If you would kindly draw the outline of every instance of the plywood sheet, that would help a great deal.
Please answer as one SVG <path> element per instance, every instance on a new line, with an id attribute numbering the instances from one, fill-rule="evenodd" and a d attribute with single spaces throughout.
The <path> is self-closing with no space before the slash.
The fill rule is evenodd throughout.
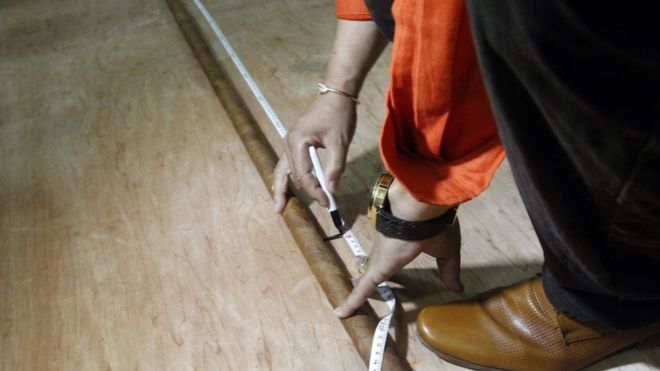
<path id="1" fill-rule="evenodd" d="M 146 370 L 359 369 L 363 366 L 279 217 L 272 212 L 267 189 L 258 176 L 163 1 L 107 1 L 103 2 L 30 0 L 0 3 L 0 263 L 0 370 L 55 370 L 142 369 Z"/>

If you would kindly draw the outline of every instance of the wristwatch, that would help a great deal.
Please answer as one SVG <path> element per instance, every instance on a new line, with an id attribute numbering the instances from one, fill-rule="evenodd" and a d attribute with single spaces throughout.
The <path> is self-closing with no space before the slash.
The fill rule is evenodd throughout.
<path id="1" fill-rule="evenodd" d="M 387 237 L 403 240 L 423 240 L 428 239 L 444 232 L 447 228 L 451 227 L 455 224 L 457 207 L 452 208 L 442 215 L 434 219 L 423 221 L 409 221 L 398 218 L 391 213 L 387 196 L 388 190 L 394 179 L 389 173 L 382 173 L 379 177 L 372 190 L 369 209 L 368 210 L 368 216 L 375 229 Z"/>

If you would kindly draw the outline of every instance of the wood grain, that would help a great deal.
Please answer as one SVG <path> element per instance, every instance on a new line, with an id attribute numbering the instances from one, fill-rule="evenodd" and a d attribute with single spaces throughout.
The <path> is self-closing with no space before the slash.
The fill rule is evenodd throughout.
<path id="1" fill-rule="evenodd" d="M 0 258 L 0 370 L 130 370 L 360 369 L 362 363 L 281 219 L 272 212 L 269 195 L 163 1 L 112 1 L 102 2 L 29 0 L 4 2 L 0 5 Z"/>
<path id="2" fill-rule="evenodd" d="M 0 370 L 178 370 L 198 369 L 355 370 L 364 365 L 312 274 L 282 219 L 271 213 L 269 195 L 163 1 L 8 0 L 0 4 Z M 212 0 L 206 2 L 283 121 L 292 126 L 315 94 L 314 84 L 321 78 L 335 26 L 331 0 Z M 540 270 L 542 255 L 505 163 L 486 192 L 460 209 L 463 237 L 463 277 L 468 295 L 531 276 Z M 367 249 L 374 235 L 365 218 L 368 189 L 381 166 L 376 149 L 387 79 L 387 54 L 373 70 L 361 96 L 360 121 L 339 195 L 340 208 Z M 413 327 L 417 311 L 423 306 L 459 298 L 441 287 L 430 258 L 420 257 L 392 280 L 406 311 L 396 319 L 408 325 L 393 336 L 416 370 L 453 370 L 459 368 L 441 361 L 417 341 Z M 631 350 L 593 366 L 590 370 L 659 370 L 660 351 L 656 350 Z M 223 62 L 276 151 L 281 152 L 280 140 L 215 43 L 218 59 Z M 330 232 L 333 227 L 324 210 L 311 206 L 321 227 Z M 333 244 L 353 275 L 352 259 L 342 241 Z M 381 315 L 385 306 L 375 300 L 372 304 Z"/>

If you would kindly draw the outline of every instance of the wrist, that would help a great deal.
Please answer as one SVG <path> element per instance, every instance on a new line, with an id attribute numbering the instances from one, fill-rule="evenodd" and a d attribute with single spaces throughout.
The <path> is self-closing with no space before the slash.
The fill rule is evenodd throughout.
<path id="1" fill-rule="evenodd" d="M 336 94 L 345 98 L 349 100 L 354 103 L 359 104 L 360 102 L 357 96 L 351 95 L 351 94 L 339 89 L 334 88 L 322 83 L 317 83 L 317 88 L 320 95 L 324 95 L 329 93 L 334 94 Z"/>
<path id="2" fill-rule="evenodd" d="M 391 213 L 398 218 L 410 221 L 424 221 L 436 218 L 446 213 L 452 207 L 447 205 L 436 205 L 425 203 L 416 199 L 411 193 L 402 186 L 400 182 L 394 181 L 391 186 L 388 193 L 388 197 Z"/>
<path id="3" fill-rule="evenodd" d="M 323 80 L 323 84 L 331 88 L 339 90 L 354 97 L 358 97 L 362 84 L 362 79 L 358 78 L 353 79 L 344 77 L 336 78 L 327 77 Z"/>
<path id="4" fill-rule="evenodd" d="M 419 201 L 403 187 L 394 181 L 393 177 L 387 173 L 382 173 L 377 180 L 372 189 L 370 203 L 368 211 L 369 218 L 376 230 L 388 237 L 393 238 L 412 241 L 417 240 L 425 240 L 443 233 L 455 225 L 456 219 L 456 207 L 452 208 L 429 204 Z"/>

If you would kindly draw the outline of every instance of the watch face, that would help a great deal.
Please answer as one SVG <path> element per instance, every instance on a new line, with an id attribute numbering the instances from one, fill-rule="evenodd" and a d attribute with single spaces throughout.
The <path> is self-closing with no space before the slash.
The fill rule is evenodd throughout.
<path id="1" fill-rule="evenodd" d="M 390 174 L 386 173 L 381 173 L 372 190 L 370 201 L 370 205 L 368 211 L 368 216 L 374 228 L 376 225 L 377 213 L 377 209 L 381 208 L 384 204 L 387 197 L 387 192 L 390 186 L 394 179 Z"/>

